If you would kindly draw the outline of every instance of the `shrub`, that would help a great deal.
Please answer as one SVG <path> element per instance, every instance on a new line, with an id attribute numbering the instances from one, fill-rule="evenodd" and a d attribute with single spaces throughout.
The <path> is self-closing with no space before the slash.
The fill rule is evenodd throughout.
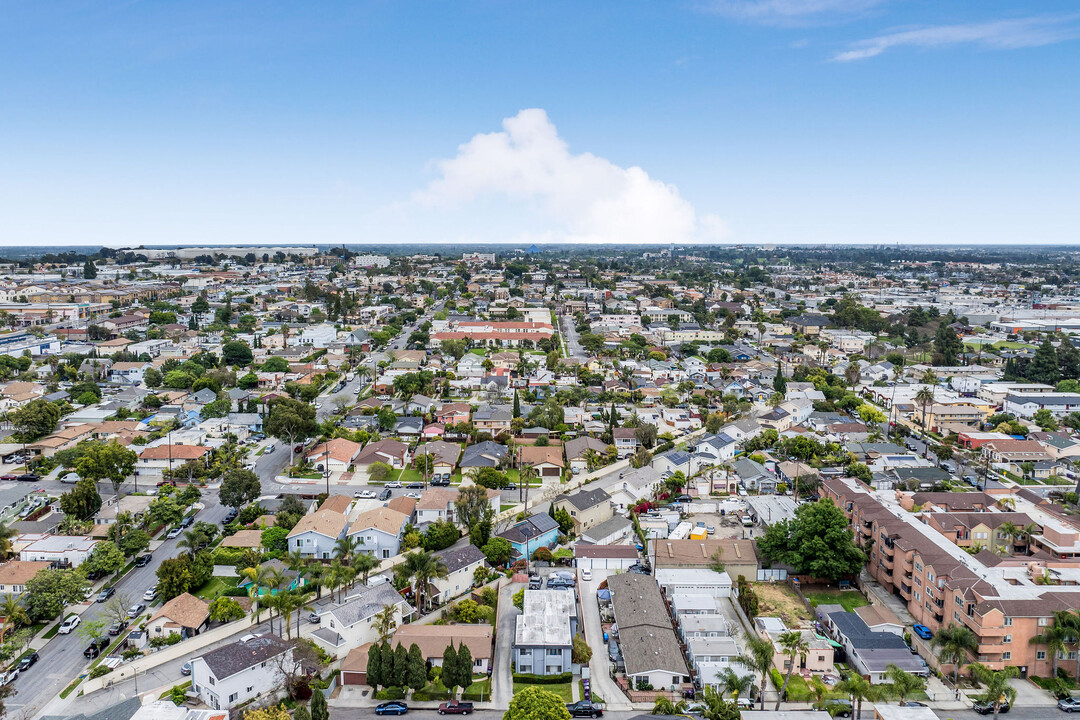
<path id="1" fill-rule="evenodd" d="M 573 678 L 572 672 L 567 672 L 555 675 L 540 675 L 528 673 L 513 673 L 513 681 L 518 682 L 532 684 L 560 684 L 570 682 Z"/>
<path id="2" fill-rule="evenodd" d="M 98 665 L 92 669 L 89 673 L 89 678 L 92 679 L 102 676 L 111 672 L 113 668 L 103 665 Z"/>

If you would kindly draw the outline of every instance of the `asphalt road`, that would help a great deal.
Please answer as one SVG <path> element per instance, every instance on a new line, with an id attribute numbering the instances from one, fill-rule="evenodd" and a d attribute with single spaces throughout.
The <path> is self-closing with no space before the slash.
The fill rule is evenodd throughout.
<path id="1" fill-rule="evenodd" d="M 580 343 L 580 338 L 575 326 L 574 320 L 572 316 L 563 315 L 558 318 L 561 331 L 566 343 L 567 350 L 572 357 L 583 359 L 587 359 L 588 355 L 583 349 Z"/>
<path id="2" fill-rule="evenodd" d="M 54 636 L 39 652 L 40 660 L 14 683 L 18 694 L 6 702 L 9 712 L 20 712 L 24 707 L 32 710 L 25 715 L 31 716 L 68 685 L 91 662 L 82 655 L 89 641 L 75 630 L 74 634 Z M 142 601 L 143 592 L 157 584 L 156 571 L 164 559 L 174 557 L 185 551 L 177 547 L 178 538 L 164 541 L 152 554 L 152 562 L 144 568 L 135 568 L 116 584 L 116 597 L 125 598 L 127 605 Z M 220 525 L 227 511 L 218 501 L 216 491 L 204 490 L 201 502 L 206 506 L 195 516 L 197 521 L 205 521 Z M 96 594 L 89 603 L 65 610 L 61 618 L 80 607 L 85 609 L 80 613 L 83 623 L 106 618 L 105 603 L 96 603 Z M 151 606 L 146 612 L 154 612 L 159 602 Z"/>

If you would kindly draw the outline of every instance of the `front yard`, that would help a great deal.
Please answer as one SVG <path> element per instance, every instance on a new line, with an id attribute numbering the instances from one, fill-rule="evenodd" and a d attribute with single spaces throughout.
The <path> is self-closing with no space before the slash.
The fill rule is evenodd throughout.
<path id="1" fill-rule="evenodd" d="M 798 627 L 803 623 L 809 623 L 812 619 L 811 615 L 799 597 L 785 585 L 765 583 L 751 583 L 752 587 L 759 600 L 758 616 L 779 616 L 790 629 Z"/>
<path id="2" fill-rule="evenodd" d="M 235 587 L 239 584 L 240 578 L 236 577 L 222 577 L 214 576 L 194 594 L 209 603 L 223 594 L 229 589 Z"/>
<path id="3" fill-rule="evenodd" d="M 823 589 L 803 593 L 814 608 L 821 605 L 836 604 L 842 605 L 845 611 L 852 612 L 857 608 L 865 606 L 869 604 L 865 597 L 857 590 L 842 591 L 833 589 Z"/>
<path id="4" fill-rule="evenodd" d="M 524 689 L 530 687 L 538 687 L 558 695 L 564 702 L 568 703 L 572 702 L 572 690 L 570 682 L 553 684 L 535 684 L 517 681 L 513 682 L 513 693 L 515 694 Z"/>

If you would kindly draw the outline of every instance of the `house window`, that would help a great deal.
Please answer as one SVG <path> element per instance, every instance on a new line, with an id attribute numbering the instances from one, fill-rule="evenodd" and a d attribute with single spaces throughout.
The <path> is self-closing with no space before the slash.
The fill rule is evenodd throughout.
<path id="1" fill-rule="evenodd" d="M 238 697 L 238 693 L 234 693 L 230 695 L 228 700 L 231 704 L 232 703 L 236 701 Z"/>
<path id="2" fill-rule="evenodd" d="M 1012 618 L 1010 617 L 1005 617 L 1003 623 L 1004 626 L 1012 626 Z"/>
<path id="3" fill-rule="evenodd" d="M 254 689 L 254 687 L 252 686 L 248 686 L 246 690 L 247 693 L 252 693 Z"/>
<path id="4" fill-rule="evenodd" d="M 1010 635 L 1005 635 L 1003 639 L 1003 644 L 1010 644 L 1012 641 L 1012 636 Z"/>
<path id="5" fill-rule="evenodd" d="M 1049 618 L 1044 617 L 1040 617 L 1038 620 L 1038 626 L 1043 627 L 1048 626 L 1049 624 Z"/>
<path id="6" fill-rule="evenodd" d="M 921 600 L 921 596 L 919 592 L 920 591 L 915 590 L 913 594 L 914 598 L 917 602 Z"/>
<path id="7" fill-rule="evenodd" d="M 927 578 L 926 578 L 928 583 L 932 583 L 934 579 L 934 575 L 931 571 L 927 573 Z"/>
<path id="8" fill-rule="evenodd" d="M 957 606 L 963 607 L 963 602 L 962 598 L 958 595 L 954 596 L 954 601 Z"/>
<path id="9" fill-rule="evenodd" d="M 1036 655 L 1036 659 L 1039 660 L 1045 660 L 1046 658 L 1046 651 L 1037 651 Z"/>
<path id="10" fill-rule="evenodd" d="M 559 649 L 555 648 L 549 648 L 545 651 L 547 656 L 560 656 L 563 652 Z"/>
<path id="11" fill-rule="evenodd" d="M 1006 651 L 1002 653 L 1002 660 L 1011 660 L 1011 652 Z"/>
<path id="12" fill-rule="evenodd" d="M 215 680 L 213 676 L 209 676 L 208 678 L 210 685 L 214 685 L 216 684 Z"/>
<path id="13" fill-rule="evenodd" d="M 960 616 L 958 612 L 956 611 L 954 611 L 953 616 L 955 621 L 960 621 Z"/>

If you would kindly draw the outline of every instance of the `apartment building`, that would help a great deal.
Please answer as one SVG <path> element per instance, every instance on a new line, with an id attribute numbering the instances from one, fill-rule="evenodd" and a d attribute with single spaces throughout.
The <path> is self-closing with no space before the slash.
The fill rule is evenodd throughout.
<path id="1" fill-rule="evenodd" d="M 948 524 L 943 520 L 928 520 L 905 511 L 890 493 L 873 491 L 852 478 L 828 478 L 822 484 L 823 497 L 835 502 L 850 517 L 856 538 L 868 548 L 867 571 L 888 591 L 903 599 L 915 620 L 935 632 L 953 624 L 964 624 L 979 637 L 978 655 L 972 659 L 997 670 L 1010 665 L 1018 667 L 1022 676 L 1052 674 L 1052 662 L 1045 647 L 1030 642 L 1053 622 L 1053 612 L 1080 607 L 1080 585 L 1064 583 L 1080 574 L 1080 562 L 1020 556 L 1002 557 L 986 550 L 973 556 L 933 526 Z M 1076 656 L 1066 653 L 1058 657 L 1063 661 Z"/>

